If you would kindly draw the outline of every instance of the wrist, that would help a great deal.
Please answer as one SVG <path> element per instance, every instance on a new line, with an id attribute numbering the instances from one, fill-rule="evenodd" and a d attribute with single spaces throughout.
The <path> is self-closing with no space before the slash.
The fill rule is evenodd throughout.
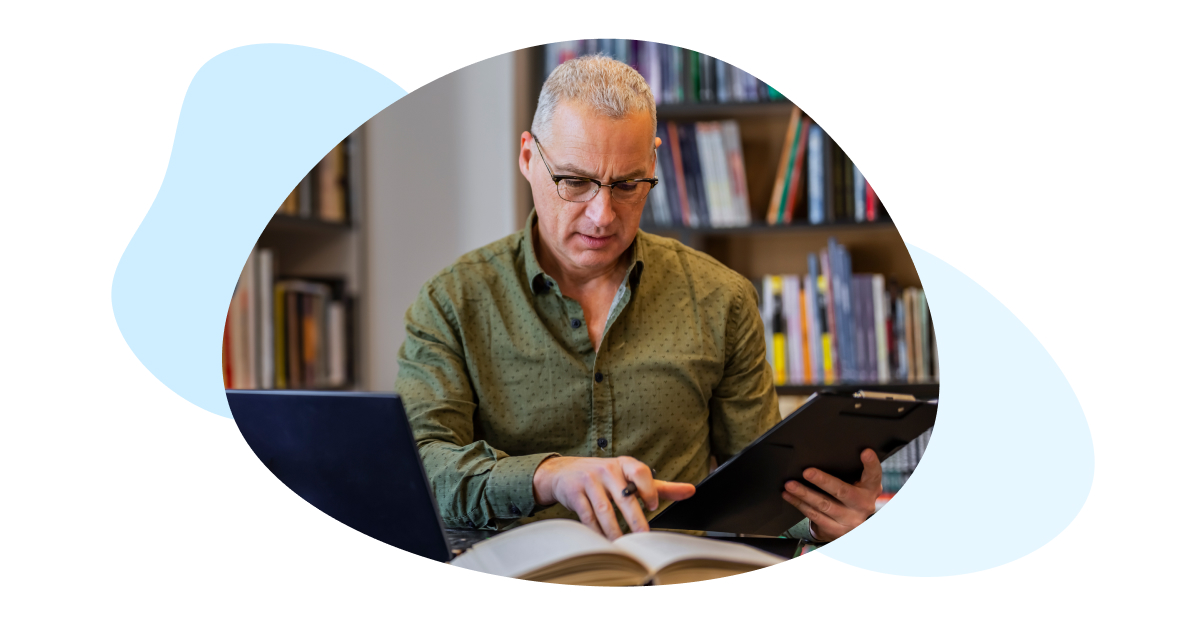
<path id="1" fill-rule="evenodd" d="M 556 468 L 563 458 L 557 454 L 552 454 L 535 469 L 533 477 L 533 491 L 535 503 L 540 506 L 548 506 L 557 503 L 553 490 Z"/>

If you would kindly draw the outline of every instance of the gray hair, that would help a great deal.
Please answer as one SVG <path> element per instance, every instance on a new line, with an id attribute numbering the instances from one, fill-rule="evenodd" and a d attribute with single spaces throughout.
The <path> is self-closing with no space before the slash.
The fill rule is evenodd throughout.
<path id="1" fill-rule="evenodd" d="M 530 131 L 544 141 L 548 141 L 551 119 L 558 104 L 563 101 L 580 103 L 595 112 L 618 120 L 636 112 L 649 111 L 653 128 L 657 129 L 655 98 L 648 85 L 640 73 L 628 65 L 603 55 L 588 55 L 566 61 L 553 70 L 542 86 Z"/>

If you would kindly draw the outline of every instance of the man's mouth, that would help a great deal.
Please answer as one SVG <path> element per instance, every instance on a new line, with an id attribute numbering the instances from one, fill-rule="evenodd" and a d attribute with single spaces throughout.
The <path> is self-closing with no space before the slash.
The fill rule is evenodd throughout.
<path id="1" fill-rule="evenodd" d="M 579 235 L 584 244 L 594 248 L 603 246 L 612 240 L 615 235 L 595 236 L 591 236 L 579 233 Z"/>

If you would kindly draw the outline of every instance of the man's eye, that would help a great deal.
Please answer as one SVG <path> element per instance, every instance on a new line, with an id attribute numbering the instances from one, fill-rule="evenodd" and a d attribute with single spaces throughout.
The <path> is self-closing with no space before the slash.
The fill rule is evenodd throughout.
<path id="1" fill-rule="evenodd" d="M 613 187 L 617 190 L 621 192 L 632 192 L 638 190 L 638 183 L 634 182 L 627 181 L 623 182 L 616 183 Z"/>
<path id="2" fill-rule="evenodd" d="M 561 185 L 572 191 L 584 191 L 590 189 L 594 183 L 589 180 L 573 179 L 565 179 L 561 181 Z"/>

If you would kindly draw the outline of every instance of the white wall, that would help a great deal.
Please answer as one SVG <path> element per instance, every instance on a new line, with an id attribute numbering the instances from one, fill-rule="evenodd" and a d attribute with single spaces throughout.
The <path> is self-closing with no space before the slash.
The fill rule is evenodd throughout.
<path id="1" fill-rule="evenodd" d="M 404 314 L 423 282 L 463 253 L 512 233 L 515 218 L 517 155 L 520 131 L 514 109 L 515 64 L 513 55 L 503 55 L 462 69 L 416 90 L 370 120 L 365 129 L 364 186 L 365 281 L 361 294 L 363 332 L 361 342 L 366 390 L 392 391 L 397 371 L 396 354 L 404 337 Z"/>

